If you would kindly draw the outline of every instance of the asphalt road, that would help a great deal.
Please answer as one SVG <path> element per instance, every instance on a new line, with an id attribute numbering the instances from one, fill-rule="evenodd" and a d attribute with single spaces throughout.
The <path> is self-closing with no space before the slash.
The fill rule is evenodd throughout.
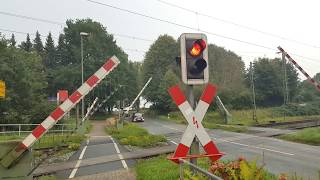
<path id="1" fill-rule="evenodd" d="M 236 159 L 240 156 L 250 160 L 258 160 L 259 165 L 260 164 L 264 163 L 266 168 L 271 172 L 277 174 L 283 173 L 290 174 L 296 173 L 301 176 L 307 179 L 318 179 L 318 172 L 320 169 L 320 147 L 289 142 L 273 138 L 266 137 L 262 137 L 255 135 L 230 132 L 219 130 L 206 130 L 216 144 L 221 152 L 225 153 L 222 159 Z M 78 160 L 79 165 L 83 159 L 108 155 L 112 155 L 119 156 L 119 152 L 127 152 L 127 149 L 124 148 L 117 143 L 111 137 L 104 134 L 103 127 L 105 127 L 101 124 L 92 123 L 94 124 L 90 139 L 86 142 L 83 143 L 79 151 L 71 157 L 71 160 Z M 66 179 L 81 176 L 88 175 L 129 168 L 134 166 L 135 162 L 134 160 L 127 160 L 77 168 L 76 166 L 71 170 L 62 171 L 56 174 L 59 179 Z M 171 122 L 157 120 L 148 118 L 142 123 L 136 123 L 145 128 L 152 134 L 161 134 L 166 136 L 172 144 L 178 144 L 187 125 L 178 124 Z"/>
<path id="2" fill-rule="evenodd" d="M 265 164 L 265 168 L 271 172 L 277 174 L 283 173 L 288 174 L 292 174 L 296 173 L 301 176 L 307 179 L 319 179 L 320 163 L 320 147 L 290 142 L 268 137 L 262 137 L 254 135 L 230 132 L 219 130 L 207 130 L 208 134 L 216 144 L 221 152 L 225 153 L 222 159 L 236 159 L 241 156 L 253 161 L 257 159 L 259 164 Z M 147 129 L 150 133 L 166 135 L 171 142 L 175 144 L 179 143 L 183 132 L 186 128 L 186 125 L 178 124 L 172 122 L 162 121 L 147 118 L 144 123 L 139 123 L 139 125 Z"/>

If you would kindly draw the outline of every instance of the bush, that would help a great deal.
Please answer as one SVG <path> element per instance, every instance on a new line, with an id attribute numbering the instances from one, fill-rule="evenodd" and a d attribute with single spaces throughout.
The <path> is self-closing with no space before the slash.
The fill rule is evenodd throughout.
<path id="1" fill-rule="evenodd" d="M 261 167 L 257 166 L 256 161 L 251 162 L 247 162 L 244 158 L 239 158 L 239 159 L 235 161 L 231 161 L 227 163 L 219 162 L 213 162 L 213 163 L 209 169 L 210 172 L 224 179 L 243 179 L 248 180 L 253 179 L 260 180 L 277 179 L 275 176 L 268 173 Z"/>
<path id="2" fill-rule="evenodd" d="M 320 115 L 319 108 L 320 110 L 320 103 L 318 102 L 310 102 L 312 103 L 302 104 L 304 105 L 294 104 L 288 104 L 288 105 L 284 107 L 285 106 L 274 108 L 274 114 L 277 116 L 283 116 L 283 112 L 285 112 L 287 116 L 305 116 L 316 115 Z"/>

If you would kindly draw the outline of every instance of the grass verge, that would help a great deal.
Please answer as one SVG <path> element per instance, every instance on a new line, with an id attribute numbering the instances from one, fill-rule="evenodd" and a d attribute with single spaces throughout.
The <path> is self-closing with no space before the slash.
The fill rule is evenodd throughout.
<path id="1" fill-rule="evenodd" d="M 126 123 L 123 128 L 119 129 L 117 129 L 113 127 L 107 127 L 106 130 L 107 133 L 119 140 L 120 144 L 127 145 L 142 147 L 153 147 L 157 145 L 162 142 L 166 142 L 167 141 L 165 137 L 161 135 L 153 135 L 151 134 L 146 130 L 135 124 L 131 123 Z"/>
<path id="2" fill-rule="evenodd" d="M 320 127 L 315 127 L 317 128 L 308 128 L 304 129 L 292 134 L 288 134 L 279 136 L 280 139 L 282 139 L 295 142 L 308 144 L 312 145 L 316 145 L 319 146 L 320 144 Z"/>
<path id="3" fill-rule="evenodd" d="M 232 115 L 231 121 L 230 121 L 229 125 L 237 125 L 242 124 L 240 125 L 248 126 L 260 124 L 267 124 L 271 122 L 271 121 L 278 122 L 286 122 L 304 120 L 312 120 L 319 119 L 320 115 L 300 116 L 288 116 L 284 119 L 282 113 L 281 115 L 278 111 L 274 110 L 276 108 L 264 108 L 262 109 L 257 109 L 257 114 L 258 122 L 253 121 L 252 116 L 252 110 L 231 110 L 230 112 Z M 208 124 L 224 124 L 224 120 L 222 116 L 217 112 L 215 112 L 211 111 L 207 112 L 204 118 L 203 122 L 205 122 Z M 186 122 L 181 112 L 174 111 L 176 112 L 171 112 L 169 113 L 169 117 L 168 119 L 168 115 L 159 115 L 158 117 L 162 120 L 167 120 L 172 121 L 178 123 L 186 124 Z"/>
<path id="4" fill-rule="evenodd" d="M 42 138 L 32 147 L 36 149 L 43 148 L 54 148 L 60 146 L 75 146 L 71 149 L 77 149 L 76 147 L 80 147 L 81 142 L 85 139 L 85 136 L 83 135 L 74 134 L 66 135 L 54 135 L 50 134 L 42 137 Z"/>

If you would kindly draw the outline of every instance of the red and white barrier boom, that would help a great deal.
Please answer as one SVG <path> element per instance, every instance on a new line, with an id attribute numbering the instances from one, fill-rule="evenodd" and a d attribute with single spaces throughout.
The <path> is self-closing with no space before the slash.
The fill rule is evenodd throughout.
<path id="1" fill-rule="evenodd" d="M 213 162 L 217 160 L 224 154 L 220 153 L 216 146 L 210 138 L 206 131 L 201 123 L 209 106 L 216 94 L 216 88 L 214 85 L 208 84 L 203 93 L 197 106 L 195 110 L 191 107 L 185 96 L 181 90 L 178 85 L 172 87 L 168 90 L 170 95 L 182 113 L 185 118 L 188 122 L 188 125 L 178 146 L 171 160 L 177 163 L 179 158 L 192 158 L 201 157 L 205 156 L 210 158 Z M 203 146 L 204 149 L 207 154 L 203 155 L 193 155 L 189 156 L 187 155 L 189 151 L 190 147 L 196 135 Z"/>
<path id="2" fill-rule="evenodd" d="M 22 154 L 24 152 L 29 148 L 39 139 L 51 128 L 69 111 L 86 95 L 107 75 L 117 66 L 120 62 L 116 56 L 113 56 L 105 62 L 105 64 L 97 71 L 79 88 L 66 100 L 59 106 L 39 125 L 15 148 L 10 152 L 8 154 L 5 158 L 2 159 L 1 164 L 5 167 L 10 167 L 14 161 L 16 161 Z"/>
<path id="3" fill-rule="evenodd" d="M 285 51 L 284 50 L 284 49 L 279 46 L 278 49 L 282 52 L 280 53 L 284 53 L 285 55 L 291 63 L 293 63 L 298 70 L 302 73 L 303 73 L 306 78 L 307 78 L 309 82 L 315 86 L 318 91 L 320 91 L 320 84 L 316 82 L 313 78 L 311 78 L 307 72 L 303 69 L 302 68 L 302 67 L 298 65 L 296 61 L 292 59 L 290 55 Z"/>

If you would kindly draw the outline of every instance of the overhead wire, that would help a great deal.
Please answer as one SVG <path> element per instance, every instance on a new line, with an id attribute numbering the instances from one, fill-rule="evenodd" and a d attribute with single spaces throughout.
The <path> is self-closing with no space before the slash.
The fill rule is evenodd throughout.
<path id="1" fill-rule="evenodd" d="M 150 19 L 165 23 L 188 29 L 201 32 L 215 36 L 226 39 L 242 43 L 258 47 L 266 49 L 274 52 L 279 51 L 275 48 L 272 48 L 267 46 L 256 43 L 243 40 L 227 36 L 219 34 L 205 30 L 181 24 L 167 20 L 162 19 L 157 17 L 155 17 L 131 10 L 126 9 L 116 6 L 100 2 L 92 0 L 86 0 L 89 2 L 100 5 L 108 7 L 114 9 L 132 14 Z M 320 61 L 317 59 L 311 58 L 304 56 L 299 55 L 297 54 L 293 54 L 293 55 L 314 61 L 318 63 L 320 63 Z"/>
<path id="2" fill-rule="evenodd" d="M 138 37 L 128 35 L 120 34 L 113 34 L 113 35 L 131 39 L 145 41 L 152 41 L 153 43 L 153 40 L 140 38 Z M 19 31 L 12 30 L 8 29 L 0 28 L 0 31 L 2 31 L 14 33 L 27 35 L 28 34 L 33 36 L 37 36 L 36 35 L 35 33 L 31 33 Z M 140 53 L 146 53 L 146 51 L 141 50 L 137 49 L 123 48 L 125 50 L 132 51 Z M 54 37 L 52 38 L 59 39 L 55 37 Z"/>
<path id="3" fill-rule="evenodd" d="M 124 34 L 115 33 L 111 33 L 115 36 L 122 37 L 131 39 L 136 40 L 138 40 L 150 42 L 154 42 L 154 40 L 142 38 L 140 37 L 132 36 Z"/>
<path id="4" fill-rule="evenodd" d="M 12 30 L 8 29 L 0 28 L 0 31 L 2 31 L 14 33 L 27 35 L 28 34 L 32 36 L 36 36 L 36 34 L 35 33 L 31 33 L 19 31 Z M 51 37 L 57 40 L 60 38 L 56 37 L 53 36 Z"/>
<path id="5" fill-rule="evenodd" d="M 112 5 L 96 1 L 92 0 L 86 0 L 89 2 L 97 4 L 108 7 L 122 11 L 140 16 L 150 19 L 155 20 L 169 24 L 192 30 L 197 31 L 198 31 L 209 34 L 226 39 L 228 39 L 234 41 L 260 47 L 263 48 L 274 51 L 276 50 L 276 48 L 272 48 L 262 45 L 255 43 L 242 40 L 227 36 L 204 30 L 189 26 L 181 24 L 167 20 L 162 19 L 155 17 L 147 15 L 141 13 L 126 9 L 122 8 Z"/>
<path id="6" fill-rule="evenodd" d="M 167 5 L 173 7 L 183 10 L 188 12 L 193 13 L 197 16 L 203 16 L 209 18 L 213 20 L 218 21 L 225 23 L 248 30 L 262 34 L 280 39 L 302 45 L 315 48 L 320 48 L 320 46 L 315 45 L 307 43 L 293 39 L 282 36 L 272 33 L 264 31 L 259 29 L 244 25 L 231 21 L 216 17 L 206 14 L 196 11 L 189 9 L 166 1 L 160 0 L 156 0 L 159 2 Z"/>
<path id="7" fill-rule="evenodd" d="M 199 31 L 205 33 L 222 38 L 246 44 L 258 47 L 273 51 L 277 51 L 276 50 L 275 48 L 267 47 L 267 46 L 252 42 L 250 42 L 227 36 L 208 31 L 201 29 L 193 27 L 181 24 L 166 20 L 151 16 L 147 15 L 137 12 L 122 8 L 112 5 L 92 0 L 86 0 L 89 2 L 105 6 L 122 11 L 140 16 L 151 19 L 159 21 L 165 23 L 170 24 L 184 28 L 192 30 Z M 50 20 L 32 17 L 18 14 L 11 13 L 0 11 L 0 14 L 21 18 L 42 22 L 59 25 L 64 25 L 64 23 Z M 153 42 L 153 40 L 144 38 L 121 34 L 114 33 L 114 36 L 122 37 L 139 40 Z M 166 3 L 179 8 L 188 11 L 190 11 L 203 16 L 207 14 L 199 13 L 198 12 L 169 3 Z M 292 54 L 294 55 L 302 58 L 311 60 L 319 63 L 318 59 L 308 57 L 296 54 Z M 27 34 L 27 33 L 19 31 L 15 31 L 6 29 L 2 29 L 0 30 L 11 32 L 23 34 Z M 165 1 L 159 0 L 157 1 L 165 3 Z M 30 33 L 28 34 L 32 34 L 34 33 Z"/>
<path id="8" fill-rule="evenodd" d="M 12 13 L 1 11 L 0 10 L 0 14 L 4 15 L 11 16 L 19 18 L 31 20 L 36 21 L 48 23 L 57 25 L 64 26 L 64 23 L 59 22 L 45 19 L 32 17 L 18 14 Z"/>

